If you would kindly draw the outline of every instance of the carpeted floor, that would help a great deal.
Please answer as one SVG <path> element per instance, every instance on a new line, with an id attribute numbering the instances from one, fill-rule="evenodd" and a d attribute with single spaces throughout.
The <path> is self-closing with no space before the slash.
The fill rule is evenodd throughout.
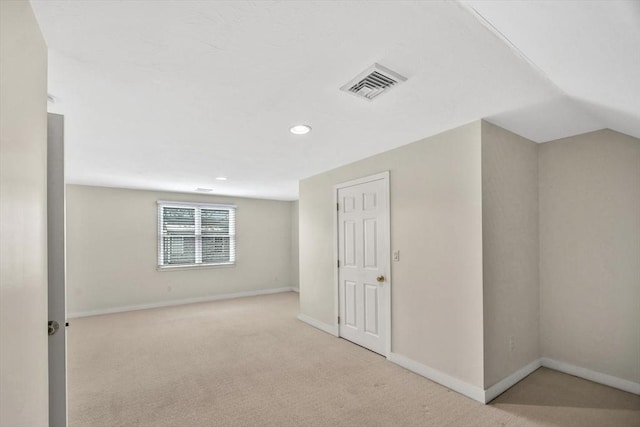
<path id="1" fill-rule="evenodd" d="M 298 304 L 297 293 L 280 294 L 76 319 L 68 330 L 69 423 L 70 427 L 159 426 L 332 426 L 640 426 L 640 397 L 547 369 L 541 368 L 488 405 L 482 405 L 402 368 L 363 348 L 324 333 L 297 320 Z"/>

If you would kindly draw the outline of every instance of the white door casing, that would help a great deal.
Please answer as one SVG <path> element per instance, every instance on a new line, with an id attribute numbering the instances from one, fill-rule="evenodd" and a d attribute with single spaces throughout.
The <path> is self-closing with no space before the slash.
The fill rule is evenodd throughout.
<path id="1" fill-rule="evenodd" d="M 388 356 L 390 352 L 390 270 L 389 199 L 389 173 L 385 172 L 380 174 L 341 184 L 336 186 L 337 207 L 337 261 L 339 324 L 339 335 L 344 338 L 380 354 Z"/>

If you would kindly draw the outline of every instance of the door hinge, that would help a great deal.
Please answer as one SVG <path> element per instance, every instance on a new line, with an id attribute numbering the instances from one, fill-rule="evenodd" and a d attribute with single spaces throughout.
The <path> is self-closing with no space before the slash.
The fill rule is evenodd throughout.
<path id="1" fill-rule="evenodd" d="M 340 266 L 340 262 L 341 261 L 337 260 L 337 265 L 338 269 Z"/>
<path id="2" fill-rule="evenodd" d="M 337 321 L 339 325 L 340 323 L 340 316 L 338 316 Z"/>
<path id="3" fill-rule="evenodd" d="M 338 212 L 339 210 L 339 203 L 336 203 L 336 206 Z"/>

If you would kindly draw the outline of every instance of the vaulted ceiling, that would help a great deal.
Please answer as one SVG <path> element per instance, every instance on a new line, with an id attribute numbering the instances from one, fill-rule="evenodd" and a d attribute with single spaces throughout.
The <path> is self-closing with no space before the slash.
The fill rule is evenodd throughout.
<path id="1" fill-rule="evenodd" d="M 542 142 L 608 127 L 640 138 L 640 1 L 520 2 L 381 1 L 373 2 L 113 1 L 31 0 L 49 49 L 49 92 L 55 99 L 48 110 L 65 115 L 67 182 L 82 184 L 189 192 L 208 187 L 216 194 L 292 200 L 297 198 L 297 180 L 483 118 L 538 142 Z M 370 103 L 338 89 L 376 61 L 409 79 Z M 303 122 L 314 129 L 307 136 L 292 135 L 288 128 Z"/>

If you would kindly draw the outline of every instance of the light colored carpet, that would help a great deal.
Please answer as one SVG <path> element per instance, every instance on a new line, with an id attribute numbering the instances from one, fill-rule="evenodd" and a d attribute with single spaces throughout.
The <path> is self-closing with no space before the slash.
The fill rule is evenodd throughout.
<path id="1" fill-rule="evenodd" d="M 532 425 L 569 426 L 640 426 L 640 397 L 546 369 L 540 369 L 488 405 L 482 405 L 402 368 L 377 355 L 347 341 L 330 336 L 297 320 L 298 302 L 297 293 L 273 295 L 75 319 L 68 330 L 69 421 L 71 427 L 264 425 L 269 426 L 528 426 Z"/>

